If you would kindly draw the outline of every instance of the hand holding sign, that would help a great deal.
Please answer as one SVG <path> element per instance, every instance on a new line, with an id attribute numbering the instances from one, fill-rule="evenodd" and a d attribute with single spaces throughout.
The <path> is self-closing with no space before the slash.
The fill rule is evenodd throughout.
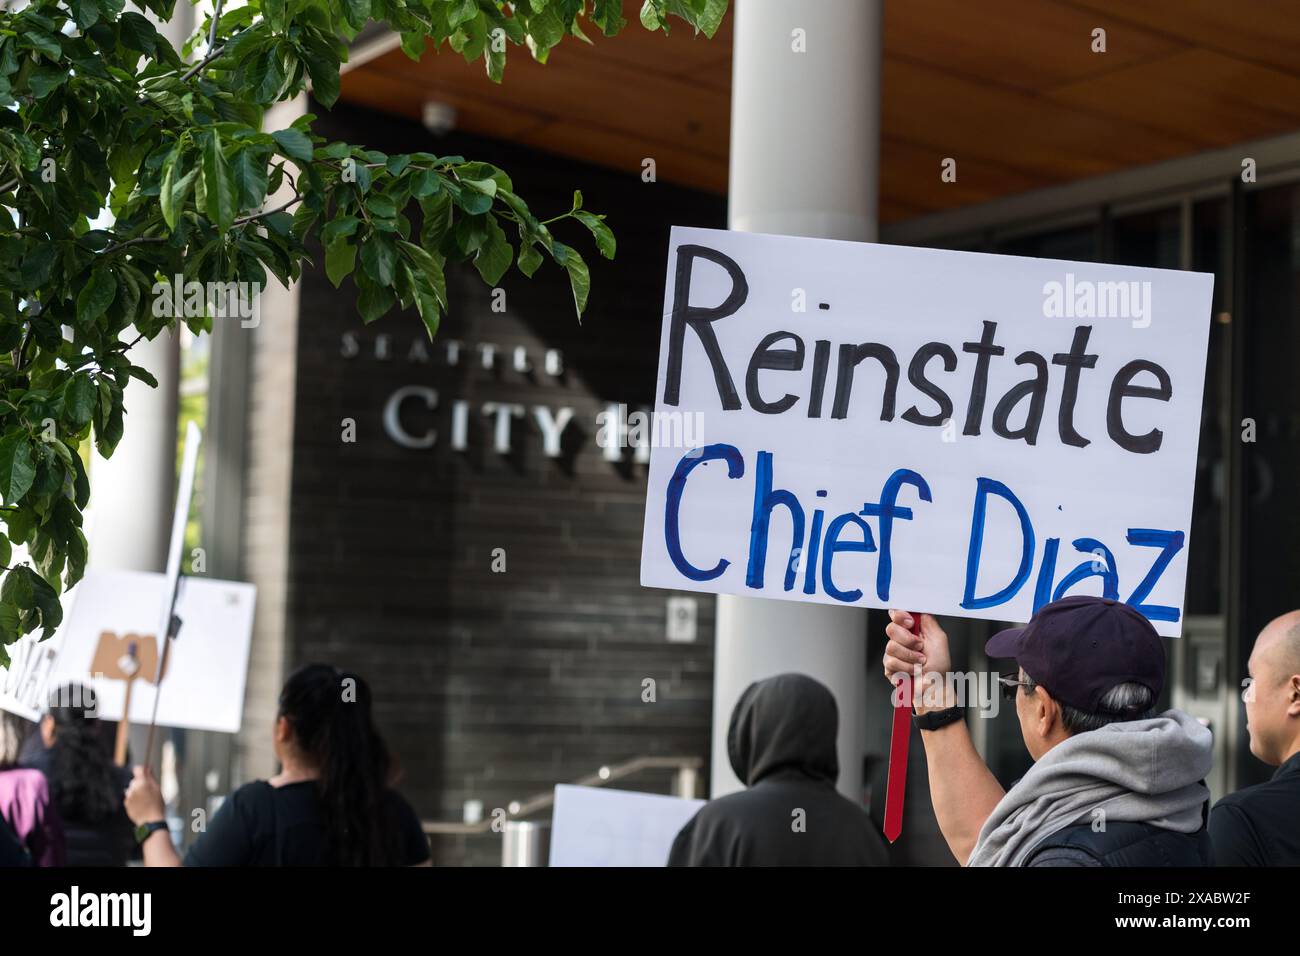
<path id="1" fill-rule="evenodd" d="M 951 659 L 946 635 L 932 615 L 890 610 L 891 623 L 885 628 L 889 639 L 884 657 L 885 675 L 896 688 L 892 698 L 893 711 L 884 818 L 884 834 L 891 844 L 901 835 L 912 718 L 913 712 L 926 713 L 928 704 L 946 707 L 952 704 L 944 698 L 932 700 L 932 688 L 938 686 L 941 690 L 946 687 L 943 677 L 951 668 Z"/>
<path id="2" fill-rule="evenodd" d="M 885 676 L 897 687 L 900 674 L 912 678 L 913 705 L 918 714 L 955 705 L 937 696 L 934 688 L 942 686 L 943 676 L 951 671 L 951 659 L 947 636 L 933 615 L 889 610 L 891 623 L 886 626 L 887 643 L 884 658 Z"/>
<path id="3" fill-rule="evenodd" d="M 165 803 L 157 779 L 148 767 L 137 765 L 133 770 L 133 777 L 124 794 L 124 809 L 131 822 L 137 826 L 166 818 Z"/>

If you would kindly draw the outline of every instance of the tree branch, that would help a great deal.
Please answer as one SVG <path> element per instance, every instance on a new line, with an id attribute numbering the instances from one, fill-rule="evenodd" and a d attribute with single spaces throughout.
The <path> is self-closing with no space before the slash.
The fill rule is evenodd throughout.
<path id="1" fill-rule="evenodd" d="M 220 56 L 225 51 L 225 43 L 222 46 L 214 50 L 187 71 L 180 77 L 181 81 L 187 81 L 199 73 Z"/>
<path id="2" fill-rule="evenodd" d="M 119 251 L 130 246 L 144 243 L 161 242 L 166 242 L 170 240 L 170 236 L 159 236 L 155 237 L 137 237 L 118 243 L 112 244 L 101 251 L 99 255 L 108 255 Z"/>
<path id="3" fill-rule="evenodd" d="M 290 207 L 302 201 L 304 197 L 301 194 L 295 193 L 294 197 L 274 209 L 267 210 L 236 219 L 231 223 L 231 228 L 259 220 L 271 215 L 284 211 Z"/>
<path id="4" fill-rule="evenodd" d="M 213 49 L 216 39 L 216 34 L 219 20 L 222 12 L 223 0 L 216 0 L 213 14 L 211 18 L 208 41 L 208 46 L 209 50 Z"/>

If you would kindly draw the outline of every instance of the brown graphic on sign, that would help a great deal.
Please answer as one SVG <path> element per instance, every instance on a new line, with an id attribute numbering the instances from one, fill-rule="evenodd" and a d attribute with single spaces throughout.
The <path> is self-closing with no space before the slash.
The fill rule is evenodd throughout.
<path id="1" fill-rule="evenodd" d="M 91 665 L 90 672 L 111 679 L 124 680 L 141 679 L 154 684 L 158 678 L 158 649 L 155 635 L 130 633 L 120 636 L 114 632 L 105 630 L 100 634 Z"/>

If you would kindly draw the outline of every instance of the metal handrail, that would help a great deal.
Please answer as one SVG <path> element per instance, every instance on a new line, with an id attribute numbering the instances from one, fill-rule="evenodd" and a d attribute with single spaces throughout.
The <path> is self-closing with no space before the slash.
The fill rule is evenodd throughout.
<path id="1" fill-rule="evenodd" d="M 703 759 L 699 757 L 677 756 L 647 756 L 633 758 L 619 764 L 603 766 L 593 774 L 572 781 L 572 785 L 594 787 L 603 786 L 647 770 L 672 769 L 679 773 L 678 790 L 685 790 L 679 796 L 694 796 L 696 775 L 703 765 Z M 489 832 L 495 821 L 490 818 L 475 823 L 430 821 L 421 822 L 425 835 L 475 834 Z M 512 801 L 505 807 L 507 819 L 516 820 L 525 818 L 550 807 L 554 802 L 554 788 L 520 801 Z"/>

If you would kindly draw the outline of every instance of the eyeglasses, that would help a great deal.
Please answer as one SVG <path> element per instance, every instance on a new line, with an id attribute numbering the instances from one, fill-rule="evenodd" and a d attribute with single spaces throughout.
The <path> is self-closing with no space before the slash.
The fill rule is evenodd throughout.
<path id="1" fill-rule="evenodd" d="M 1021 681 L 1018 676 L 1008 675 L 1000 675 L 998 678 L 1004 699 L 1012 702 L 1016 696 L 1018 688 L 1025 687 L 1027 695 L 1037 686 L 1033 681 L 1029 680 Z"/>

